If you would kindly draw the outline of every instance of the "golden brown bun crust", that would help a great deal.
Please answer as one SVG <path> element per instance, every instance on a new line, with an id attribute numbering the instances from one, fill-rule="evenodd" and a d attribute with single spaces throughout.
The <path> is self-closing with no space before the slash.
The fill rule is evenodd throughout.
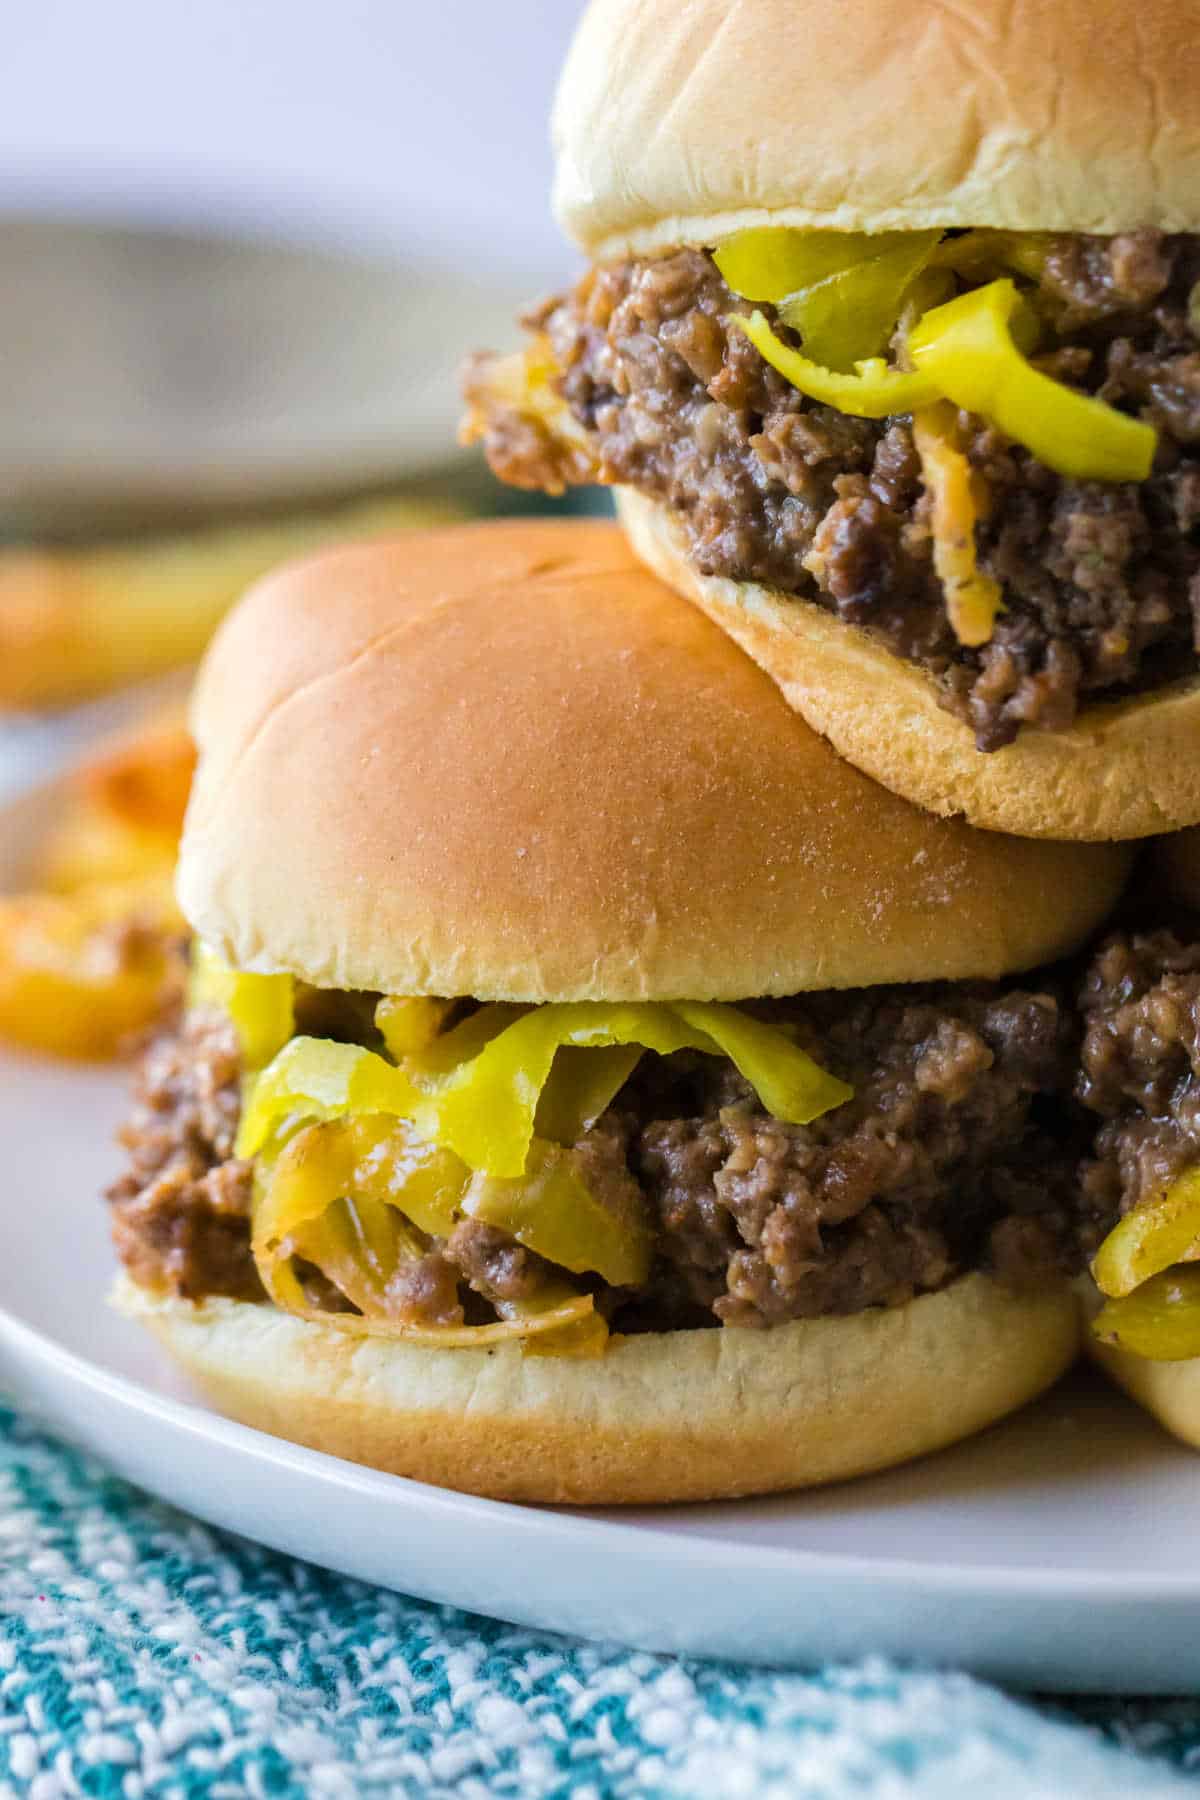
<path id="1" fill-rule="evenodd" d="M 1148 897 L 1174 902 L 1200 912 L 1200 829 L 1194 828 L 1175 833 L 1159 840 L 1152 846 L 1143 875 L 1143 884 Z"/>
<path id="2" fill-rule="evenodd" d="M 686 244 L 710 244 L 748 224 L 865 230 L 982 226 L 1110 233 L 1145 224 L 1186 232 L 1200 226 L 1200 13 L 1194 0 L 960 0 L 728 0 L 592 0 L 565 64 L 554 109 L 555 211 L 565 230 L 596 259 Z"/>
<path id="3" fill-rule="evenodd" d="M 689 561 L 680 532 L 665 508 L 624 488 L 617 494 L 619 514 L 632 544 L 645 563 L 718 623 L 772 677 L 795 710 L 850 761 L 896 793 L 942 817 L 959 815 L 984 830 L 1083 843 L 1144 837 L 1200 821 L 1200 678 L 1190 678 L 1152 695 L 1088 709 L 1067 733 L 1026 730 L 1013 745 L 987 755 L 977 751 L 970 728 L 939 706 L 936 684 L 928 672 L 899 658 L 866 631 L 805 600 L 753 583 L 700 574 Z"/>
<path id="4" fill-rule="evenodd" d="M 1068 1287 L 1015 1297 L 977 1274 L 902 1307 L 757 1331 L 726 1329 L 645 1335 L 620 1341 L 601 1359 L 523 1358 L 515 1345 L 493 1351 L 439 1350 L 349 1336 L 264 1306 L 215 1298 L 201 1304 L 154 1297 L 122 1276 L 113 1296 L 121 1311 L 149 1326 L 219 1410 L 258 1429 L 388 1472 L 502 1499 L 589 1504 L 629 1504 L 726 1498 L 823 1483 L 889 1466 L 957 1441 L 1017 1408 L 1049 1386 L 1076 1357 L 1079 1315 Z"/>
<path id="5" fill-rule="evenodd" d="M 999 974 L 1034 965 L 1076 945 L 1109 909 L 1126 871 L 1120 852 L 1007 840 L 919 813 L 836 757 L 728 637 L 646 572 L 613 524 L 524 522 L 464 527 L 334 552 L 287 568 L 258 586 L 221 631 L 198 685 L 193 720 L 201 758 L 181 854 L 179 891 L 186 915 L 202 937 L 240 967 L 289 970 L 321 986 L 515 1000 L 741 998 L 825 987 Z"/>

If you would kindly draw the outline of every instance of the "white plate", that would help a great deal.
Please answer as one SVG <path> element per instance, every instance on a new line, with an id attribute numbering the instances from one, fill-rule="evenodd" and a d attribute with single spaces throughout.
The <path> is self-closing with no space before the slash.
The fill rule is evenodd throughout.
<path id="1" fill-rule="evenodd" d="M 525 1508 L 467 1498 L 351 1466 L 224 1421 L 191 1396 L 151 1342 L 104 1304 L 113 1267 L 99 1191 L 118 1164 L 109 1140 L 123 1104 L 123 1076 L 0 1053 L 0 1138 L 6 1155 L 0 1223 L 0 1382 L 52 1428 L 86 1445 L 127 1478 L 212 1522 L 349 1575 L 522 1623 L 672 1651 L 796 1665 L 875 1652 L 966 1667 L 994 1678 L 1050 1690 L 1176 1692 L 1200 1688 L 1200 1578 L 1195 1555 L 1200 1463 L 1120 1397 L 1080 1376 L 1036 1407 L 961 1447 L 887 1475 L 811 1493 L 757 1502 L 611 1513 Z M 47 789 L 0 814 L 0 876 L 12 878 L 55 793 Z"/>

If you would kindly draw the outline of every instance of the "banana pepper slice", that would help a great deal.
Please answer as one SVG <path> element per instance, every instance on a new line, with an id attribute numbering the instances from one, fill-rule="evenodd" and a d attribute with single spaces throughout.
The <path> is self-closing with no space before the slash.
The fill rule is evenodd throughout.
<path id="1" fill-rule="evenodd" d="M 832 370 L 850 370 L 859 360 L 875 356 L 885 347 L 899 317 L 910 287 L 929 261 L 942 234 L 939 230 L 881 233 L 803 232 L 766 228 L 736 234 L 714 252 L 714 262 L 733 291 L 748 300 L 777 303 L 783 321 L 802 335 L 806 356 Z"/>
<path id="2" fill-rule="evenodd" d="M 1126 1214 L 1106 1237 L 1092 1263 L 1092 1274 L 1107 1302 L 1091 1323 L 1095 1336 L 1152 1360 L 1181 1360 L 1200 1354 L 1200 1269 L 1193 1266 L 1200 1261 L 1200 1169 L 1187 1169 L 1162 1195 L 1141 1204 Z"/>
<path id="3" fill-rule="evenodd" d="M 294 1029 L 294 978 L 287 974 L 261 975 L 234 970 L 198 939 L 193 943 L 187 998 L 190 1006 L 212 1006 L 224 1012 L 234 1024 L 247 1068 L 256 1069 L 268 1063 L 289 1040 Z"/>
<path id="4" fill-rule="evenodd" d="M 858 361 L 853 375 L 822 366 L 784 344 L 775 334 L 763 314 L 757 310 L 749 316 L 732 315 L 727 322 L 740 328 L 766 361 L 794 387 L 812 399 L 850 415 L 877 419 L 907 413 L 931 404 L 941 397 L 939 388 L 926 372 L 912 373 L 890 369 L 881 357 Z"/>
<path id="5" fill-rule="evenodd" d="M 1149 1279 L 1123 1298 L 1109 1300 L 1091 1322 L 1096 1338 L 1149 1361 L 1184 1361 L 1200 1356 L 1200 1267 L 1175 1267 Z"/>
<path id="6" fill-rule="evenodd" d="M 305 1038 L 292 1039 L 247 1091 L 237 1146 L 239 1156 L 253 1157 L 287 1117 L 328 1118 L 355 1112 L 382 1112 L 409 1120 L 421 1135 L 455 1152 L 471 1169 L 505 1179 L 524 1174 L 542 1100 L 549 1086 L 554 1120 L 566 1138 L 575 1134 L 606 1106 L 632 1065 L 625 1059 L 606 1058 L 600 1080 L 586 1082 L 580 1094 L 565 1100 L 549 1084 L 559 1051 L 634 1046 L 667 1055 L 685 1049 L 729 1057 L 774 1115 L 790 1123 L 807 1123 L 851 1097 L 852 1089 L 822 1069 L 783 1032 L 727 1005 L 682 1002 L 613 1004 L 584 1002 L 519 1009 L 485 1007 L 398 1068 L 364 1048 Z"/>
<path id="7" fill-rule="evenodd" d="M 1013 336 L 1021 301 L 1012 279 L 1004 278 L 964 294 L 925 314 L 908 337 L 908 352 L 917 371 L 958 407 L 983 417 L 1031 451 L 1040 461 L 1068 478 L 1107 481 L 1143 481 L 1150 474 L 1158 438 L 1152 427 L 1122 414 L 1098 399 L 1075 392 L 1033 367 Z"/>
<path id="8" fill-rule="evenodd" d="M 608 1333 L 590 1295 L 575 1294 L 565 1282 L 550 1282 L 531 1302 L 499 1304 L 500 1320 L 494 1325 L 412 1325 L 397 1316 L 389 1290 L 402 1267 L 425 1254 L 425 1241 L 413 1230 L 444 1237 L 453 1227 L 469 1173 L 453 1154 L 417 1139 L 408 1126 L 391 1118 L 355 1117 L 307 1126 L 257 1163 L 253 1205 L 252 1250 L 267 1293 L 280 1308 L 357 1335 L 381 1336 L 448 1348 L 479 1347 L 515 1340 L 539 1353 L 577 1356 L 602 1354 Z M 294 1263 L 299 1258 L 319 1270 L 358 1311 L 354 1314 L 325 1311 L 311 1303 Z"/>

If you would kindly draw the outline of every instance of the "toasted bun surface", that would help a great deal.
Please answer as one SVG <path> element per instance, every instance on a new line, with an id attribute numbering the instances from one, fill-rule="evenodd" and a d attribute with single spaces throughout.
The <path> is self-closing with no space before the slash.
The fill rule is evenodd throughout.
<path id="1" fill-rule="evenodd" d="M 1195 0 L 1004 0 L 772 0 L 592 0 L 567 59 L 554 108 L 555 210 L 565 229 L 596 259 L 686 244 L 709 244 L 750 224 L 866 230 L 980 226 L 1109 233 L 1144 224 L 1184 232 L 1200 225 L 1200 11 Z"/>
<path id="2" fill-rule="evenodd" d="M 1025 731 L 1010 747 L 982 755 L 968 727 L 940 706 L 933 676 L 898 657 L 864 630 L 841 620 L 814 603 L 755 584 L 700 574 L 689 560 L 681 534 L 666 508 L 626 488 L 616 496 L 622 523 L 642 560 L 719 624 L 772 677 L 795 710 L 851 762 L 897 794 L 941 816 L 959 815 L 985 830 L 1036 838 L 1087 841 L 1139 838 L 1200 822 L 1200 678 L 1190 678 L 1159 692 L 1086 710 L 1068 732 Z"/>
<path id="3" fill-rule="evenodd" d="M 1047 1388 L 1077 1355 L 1079 1324 L 1075 1300 L 1066 1286 L 1018 1298 L 978 1274 L 902 1307 L 757 1331 L 722 1329 L 654 1334 L 621 1340 L 600 1359 L 524 1358 L 513 1344 L 493 1350 L 438 1350 L 347 1335 L 264 1306 L 216 1298 L 199 1304 L 155 1297 L 122 1276 L 113 1295 L 120 1311 L 150 1327 L 219 1410 L 249 1425 L 343 1458 L 431 1483 L 509 1500 L 611 1504 L 717 1499 L 820 1483 L 875 1470 L 950 1444 L 1005 1415 Z"/>
<path id="4" fill-rule="evenodd" d="M 729 638 L 645 571 L 612 524 L 518 523 L 455 528 L 327 554 L 283 570 L 257 587 L 221 631 L 198 684 L 193 721 L 201 758 L 182 848 L 179 891 L 189 922 L 213 947 L 242 968 L 291 971 L 320 986 L 514 1000 L 737 998 L 881 982 L 998 975 L 1047 960 L 1077 944 L 1108 911 L 1127 869 L 1122 851 L 1008 840 L 918 812 L 836 757 Z"/>

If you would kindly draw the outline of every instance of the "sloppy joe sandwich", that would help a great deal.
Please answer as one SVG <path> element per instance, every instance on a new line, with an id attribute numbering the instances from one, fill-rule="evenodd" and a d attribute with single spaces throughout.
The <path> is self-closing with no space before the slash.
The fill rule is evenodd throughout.
<path id="1" fill-rule="evenodd" d="M 274 1433 L 400 1474 L 511 1499 L 607 1503 L 736 1496 L 851 1475 L 923 1453 L 985 1425 L 1045 1388 L 1078 1351 L 1072 1278 L 1094 1246 L 1076 1188 L 1075 1034 L 1058 963 L 1104 919 L 1125 878 L 1124 849 L 1007 838 L 918 811 L 836 756 L 729 637 L 643 569 L 613 524 L 521 523 L 458 528 L 324 554 L 262 581 L 223 627 L 200 675 L 192 717 L 200 757 L 182 845 L 177 892 L 196 938 L 187 1010 L 145 1053 L 125 1142 L 129 1166 L 110 1194 L 123 1308 L 155 1330 L 222 1409 Z"/>
<path id="2" fill-rule="evenodd" d="M 1188 831 L 1155 844 L 1141 883 L 1149 925 L 1113 933 L 1099 946 L 1086 971 L 1078 996 L 1083 1027 L 1078 1097 L 1094 1119 L 1094 1138 L 1082 1168 L 1082 1201 L 1105 1231 L 1084 1286 L 1090 1325 L 1087 1345 L 1096 1360 L 1181 1439 L 1200 1449 L 1200 858 L 1196 832 Z"/>
<path id="3" fill-rule="evenodd" d="M 571 290 L 529 311 L 523 353 L 475 359 L 467 372 L 467 440 L 480 439 L 503 480 L 552 492 L 577 481 L 611 483 L 638 555 L 730 632 L 776 680 L 793 706 L 850 760 L 922 807 L 1010 833 L 1080 839 L 1143 837 L 1200 821 L 1198 634 L 1200 571 L 1200 18 L 1167 0 L 1036 0 L 1015 10 L 1000 0 L 862 0 L 851 6 L 796 0 L 700 0 L 686 8 L 647 0 L 592 0 L 564 70 L 554 112 L 557 214 L 591 265 Z"/>

